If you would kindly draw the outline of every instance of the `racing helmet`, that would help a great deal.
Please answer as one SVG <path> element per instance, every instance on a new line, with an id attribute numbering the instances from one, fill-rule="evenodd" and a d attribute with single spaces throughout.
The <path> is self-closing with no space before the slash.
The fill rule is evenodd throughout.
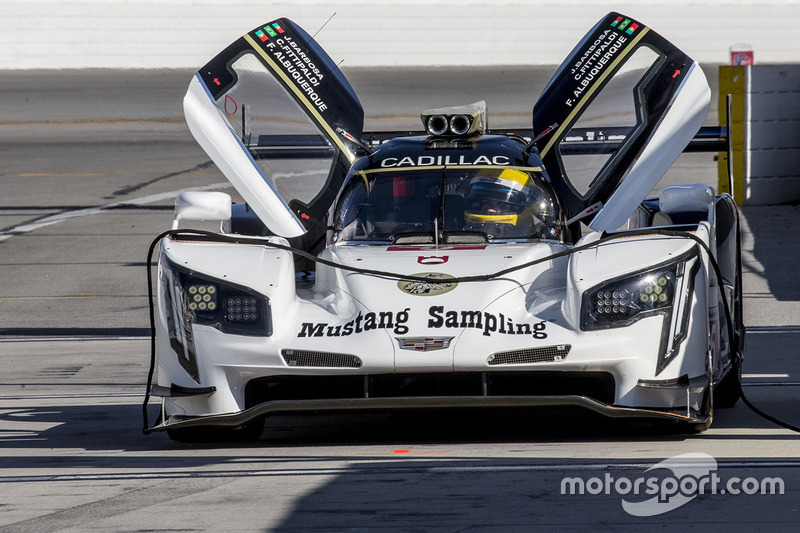
<path id="1" fill-rule="evenodd" d="M 467 195 L 464 215 L 466 224 L 475 226 L 490 224 L 502 227 L 504 224 L 508 229 L 517 228 L 523 231 L 549 221 L 554 215 L 554 205 L 548 194 L 538 185 L 530 174 L 519 170 L 507 168 L 500 170 L 489 169 L 479 171 L 471 181 Z"/>

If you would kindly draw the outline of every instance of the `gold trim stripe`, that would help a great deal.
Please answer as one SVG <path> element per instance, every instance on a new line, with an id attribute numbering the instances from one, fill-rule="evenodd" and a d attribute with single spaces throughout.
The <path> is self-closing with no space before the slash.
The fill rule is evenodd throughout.
<path id="1" fill-rule="evenodd" d="M 612 62 L 608 69 L 601 75 L 597 83 L 592 86 L 576 107 L 568 116 L 552 136 L 550 140 L 545 147 L 540 153 L 540 157 L 544 157 L 567 127 L 571 127 L 572 121 L 574 117 L 590 100 L 591 95 L 598 90 L 604 79 L 614 72 L 617 66 L 626 56 L 632 52 L 641 38 L 649 32 L 649 28 L 645 27 L 633 40 L 626 50 Z"/>

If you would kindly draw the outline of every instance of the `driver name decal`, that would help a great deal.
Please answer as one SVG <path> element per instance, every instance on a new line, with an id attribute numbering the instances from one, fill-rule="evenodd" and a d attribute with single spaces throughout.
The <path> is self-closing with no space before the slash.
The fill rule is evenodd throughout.
<path id="1" fill-rule="evenodd" d="M 290 36 L 284 34 L 276 39 L 271 39 L 264 43 L 265 50 L 273 56 L 273 60 L 281 66 L 288 77 L 292 79 L 300 91 L 305 94 L 314 106 L 321 112 L 329 108 L 320 95 L 314 89 L 319 86 L 324 76 L 313 61 Z"/>
<path id="2" fill-rule="evenodd" d="M 592 44 L 578 61 L 573 65 L 571 72 L 576 83 L 575 87 L 572 91 L 572 98 L 568 98 L 565 102 L 567 106 L 571 107 L 580 99 L 584 92 L 604 70 L 607 64 L 612 61 L 628 40 L 625 35 L 621 35 L 607 28 Z"/>

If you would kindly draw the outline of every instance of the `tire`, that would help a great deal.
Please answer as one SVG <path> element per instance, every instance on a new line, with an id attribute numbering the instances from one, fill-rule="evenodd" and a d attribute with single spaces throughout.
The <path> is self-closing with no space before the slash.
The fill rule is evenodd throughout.
<path id="1" fill-rule="evenodd" d="M 741 251 L 740 238 L 737 231 L 737 255 L 736 259 L 737 273 L 735 285 L 734 308 L 731 312 L 731 319 L 733 327 L 731 352 L 731 367 L 727 373 L 714 389 L 714 405 L 721 408 L 733 408 L 741 397 L 742 367 L 746 343 L 746 329 L 744 325 L 742 294 L 741 263 Z"/>
<path id="2" fill-rule="evenodd" d="M 727 373 L 714 389 L 714 406 L 721 408 L 733 408 L 741 396 L 741 358 L 738 349 L 734 354 L 731 367 Z"/>

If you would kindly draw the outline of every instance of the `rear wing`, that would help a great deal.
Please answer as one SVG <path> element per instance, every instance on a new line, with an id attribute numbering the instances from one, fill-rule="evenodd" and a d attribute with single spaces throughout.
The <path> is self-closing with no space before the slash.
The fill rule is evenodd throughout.
<path id="1" fill-rule="evenodd" d="M 569 155 L 603 154 L 613 152 L 625 138 L 630 128 L 624 127 L 598 129 L 588 128 L 573 128 L 562 146 L 562 153 Z M 247 146 L 252 153 L 260 155 L 270 154 L 271 158 L 284 158 L 291 159 L 326 150 L 327 145 L 321 137 L 300 135 L 292 136 L 262 136 L 255 136 Z M 684 153 L 699 152 L 724 152 L 729 150 L 730 134 L 727 126 L 703 126 L 684 149 Z M 403 137 L 426 136 L 426 131 L 393 131 L 363 132 L 362 141 L 366 146 L 374 148 L 394 138 Z M 517 137 L 528 143 L 533 139 L 531 129 L 511 129 L 487 130 L 486 135 L 500 135 Z"/>
<path id="2" fill-rule="evenodd" d="M 290 159 L 308 157 L 323 157 L 330 148 L 324 140 L 317 136 L 263 136 L 255 136 L 247 146 L 248 150 L 257 158 L 262 157 Z M 620 127 L 604 129 L 573 128 L 567 138 L 561 145 L 561 150 L 564 155 L 586 155 L 612 153 L 616 150 L 630 128 Z M 728 126 L 702 126 L 684 149 L 683 153 L 703 153 L 726 152 L 728 164 L 728 191 L 733 196 L 733 182 L 730 104 L 730 95 L 728 95 Z M 425 136 L 424 131 L 383 131 L 379 132 L 363 132 L 362 141 L 366 148 L 374 148 L 392 139 L 400 137 Z M 502 135 L 519 138 L 526 144 L 530 143 L 533 137 L 531 129 L 487 130 L 486 135 Z"/>

